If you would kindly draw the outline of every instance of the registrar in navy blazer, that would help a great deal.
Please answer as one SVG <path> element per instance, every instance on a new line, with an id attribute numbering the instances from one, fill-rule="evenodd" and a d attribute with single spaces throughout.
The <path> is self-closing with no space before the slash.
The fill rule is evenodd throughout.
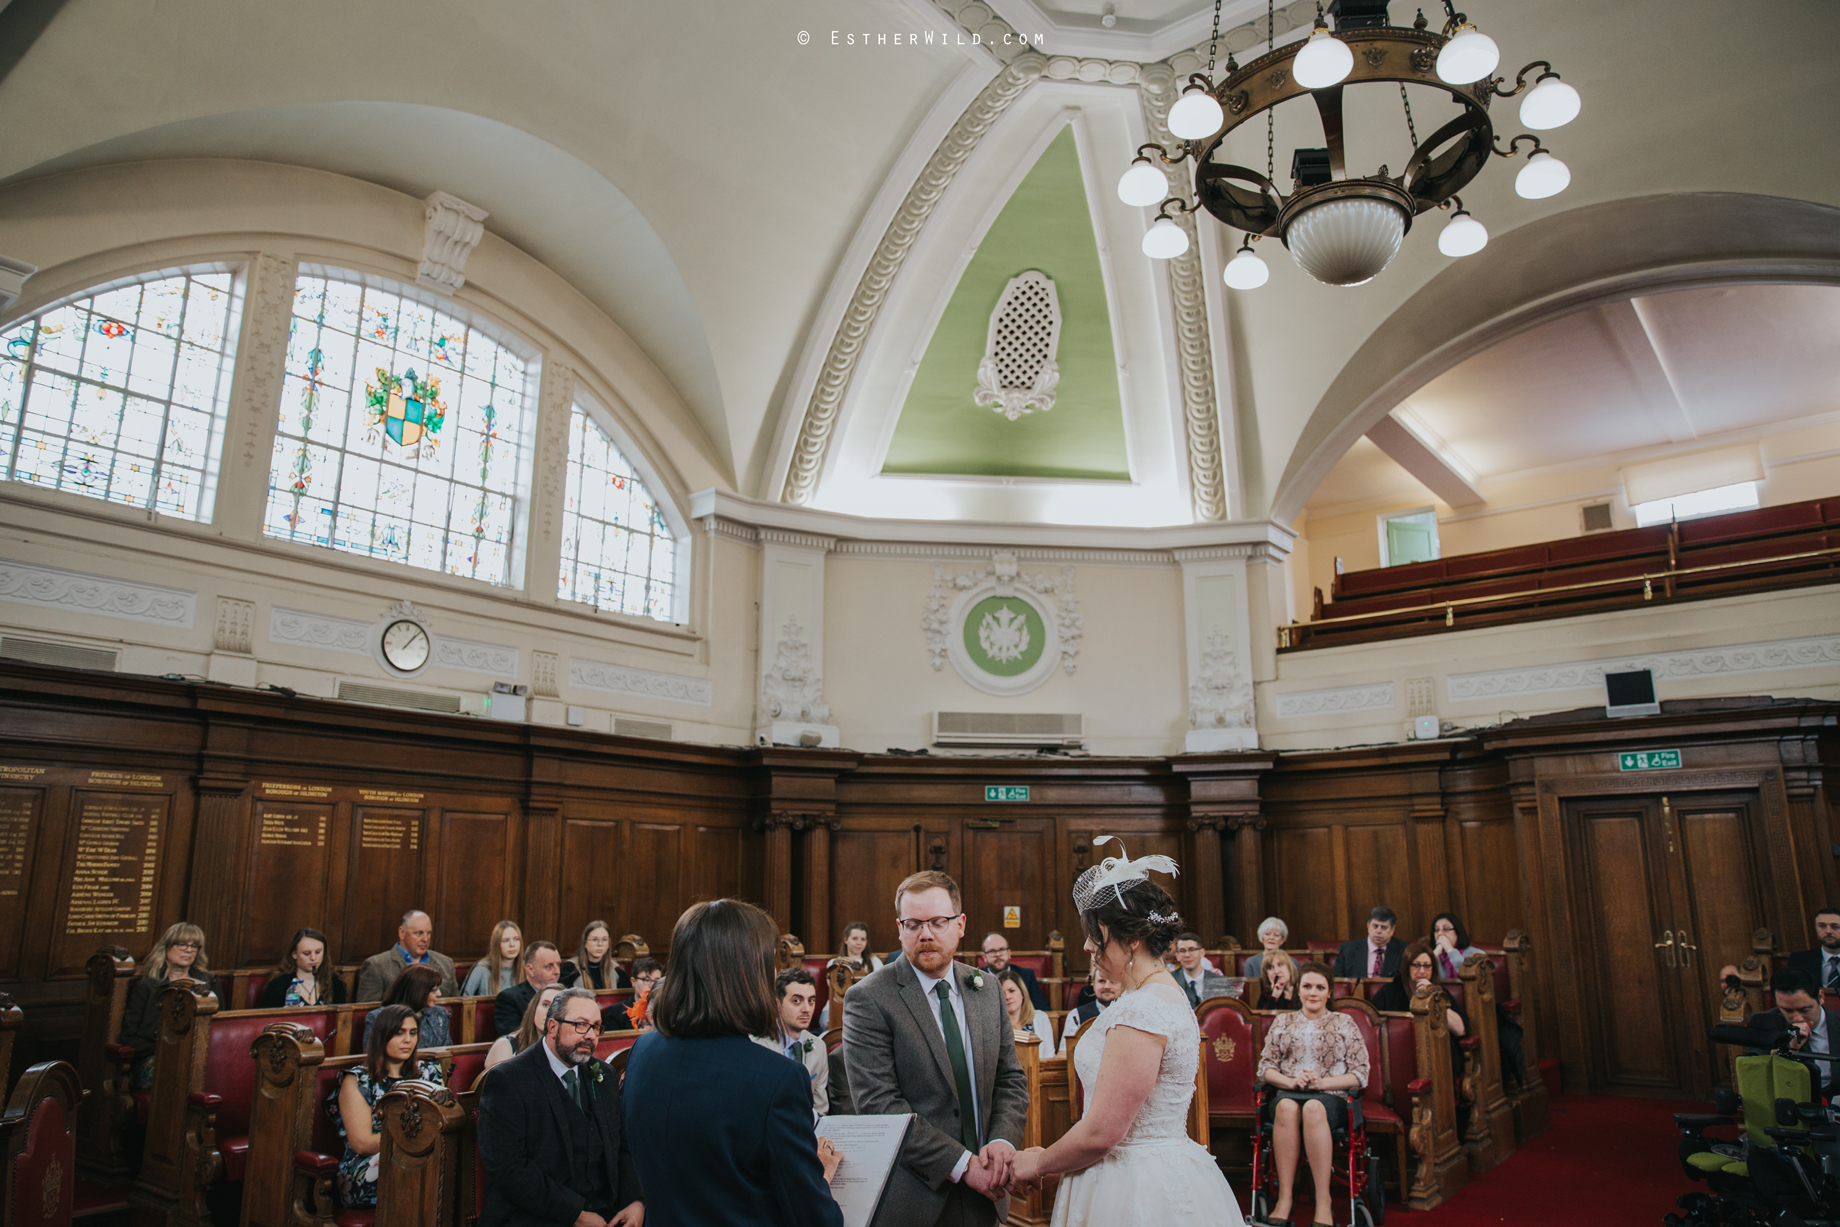
<path id="1" fill-rule="evenodd" d="M 628 1061 L 622 1093 L 628 1143 L 644 1194 L 647 1227 L 842 1227 L 842 1218 L 817 1158 L 809 1075 L 803 1066 L 740 1035 L 708 1039 L 674 1039 L 652 1030 L 638 1040 Z"/>

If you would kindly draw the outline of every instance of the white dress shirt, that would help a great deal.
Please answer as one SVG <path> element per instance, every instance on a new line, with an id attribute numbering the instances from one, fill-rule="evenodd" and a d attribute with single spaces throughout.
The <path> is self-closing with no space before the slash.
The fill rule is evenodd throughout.
<path id="1" fill-rule="evenodd" d="M 977 1106 L 977 1075 L 962 991 L 949 963 L 944 976 L 932 976 L 915 966 L 914 970 L 935 1022 L 940 1028 L 942 1042 L 945 1033 L 941 1017 L 941 1004 L 934 987 L 943 981 L 949 986 L 951 1004 L 963 1045 L 971 1084 L 972 1103 L 971 1108 L 973 1122 L 981 1120 Z M 954 1167 L 950 1178 L 955 1182 L 961 1180 L 972 1156 L 968 1150 Z"/>
<path id="2" fill-rule="evenodd" d="M 546 1036 L 540 1036 L 537 1041 L 542 1049 L 554 1074 L 563 1084 L 565 1094 L 570 1093 L 567 1077 L 569 1071 L 578 1067 L 572 1066 L 557 1056 L 552 1046 L 548 1041 Z M 578 1079 L 583 1075 L 577 1074 Z"/>

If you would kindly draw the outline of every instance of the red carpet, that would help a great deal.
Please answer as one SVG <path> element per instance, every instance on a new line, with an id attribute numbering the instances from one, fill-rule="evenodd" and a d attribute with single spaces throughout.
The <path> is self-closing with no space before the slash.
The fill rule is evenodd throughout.
<path id="1" fill-rule="evenodd" d="M 1474 1178 L 1449 1201 L 1429 1212 L 1413 1213 L 1390 1201 L 1386 1210 L 1389 1227 L 1514 1227 L 1563 1223 L 1577 1227 L 1657 1227 L 1678 1196 L 1697 1187 L 1683 1175 L 1675 1152 L 1679 1135 L 1671 1118 L 1675 1112 L 1706 1112 L 1710 1105 L 1617 1096 L 1556 1095 L 1550 1099 L 1551 1128 L 1494 1169 Z M 1310 1223 L 1310 1205 L 1301 1200 L 1293 1217 L 1297 1224 Z M 1346 1204 L 1337 1204 L 1338 1216 L 1346 1214 Z"/>

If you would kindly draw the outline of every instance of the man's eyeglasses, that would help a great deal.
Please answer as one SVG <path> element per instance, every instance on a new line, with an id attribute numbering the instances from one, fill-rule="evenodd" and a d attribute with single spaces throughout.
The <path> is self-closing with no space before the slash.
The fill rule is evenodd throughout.
<path id="1" fill-rule="evenodd" d="M 558 1021 L 561 1032 L 565 1034 L 572 1032 L 577 1038 L 589 1035 L 599 1035 L 602 1031 L 602 1024 L 598 1019 L 590 1020 L 574 1020 L 562 1019 Z"/>
<path id="2" fill-rule="evenodd" d="M 923 928 L 935 935 L 943 935 L 951 925 L 962 913 L 949 916 L 937 917 L 926 919 L 902 919 L 897 922 L 903 932 L 910 935 L 918 934 Z"/>

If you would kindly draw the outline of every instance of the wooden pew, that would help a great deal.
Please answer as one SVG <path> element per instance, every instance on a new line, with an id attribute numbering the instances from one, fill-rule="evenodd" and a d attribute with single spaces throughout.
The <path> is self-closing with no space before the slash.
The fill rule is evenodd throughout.
<path id="1" fill-rule="evenodd" d="M 22 1076 L 9 1099 L 0 1123 L 0 1222 L 7 1226 L 70 1224 L 76 1192 L 76 1113 L 83 1093 L 76 1070 L 63 1061 L 34 1064 Z"/>
<path id="2" fill-rule="evenodd" d="M 396 1084 L 378 1103 L 383 1126 L 376 1219 L 377 1227 L 448 1227 L 456 1222 L 460 1205 L 461 1133 L 471 1127 L 472 1119 L 453 1091 L 444 1086 L 413 1079 Z"/>
<path id="3" fill-rule="evenodd" d="M 1469 1128 L 1470 1137 L 1478 1148 L 1487 1148 L 1495 1165 L 1508 1159 L 1516 1147 L 1513 1111 L 1503 1091 L 1498 1023 L 1496 1005 L 1494 965 L 1486 954 L 1471 954 L 1460 969 L 1460 977 L 1469 1007 L 1468 1012 L 1471 1034 L 1476 1040 L 1477 1081 Z"/>
<path id="4" fill-rule="evenodd" d="M 0 1100 L 4 1100 L 10 1092 L 13 1053 L 16 1034 L 23 1022 L 24 1015 L 10 994 L 0 992 Z"/>
<path id="5" fill-rule="evenodd" d="M 1044 1102 L 1041 1087 L 1043 1062 L 1040 1056 L 1041 1041 L 1035 1035 L 1018 1033 L 1015 1038 L 1015 1052 L 1026 1079 L 1029 1107 L 1025 1118 L 1024 1135 L 1018 1149 L 1048 1145 L 1043 1139 Z M 1046 1227 L 1052 1216 L 1054 1192 L 1038 1186 L 1012 1197 L 1007 1222 L 1015 1227 Z"/>
<path id="6" fill-rule="evenodd" d="M 108 1187 L 126 1182 L 132 1174 L 133 1157 L 127 1153 L 125 1133 L 135 1116 L 135 1102 L 129 1087 L 133 1052 L 117 1043 L 125 1007 L 129 982 L 137 966 L 123 946 L 101 947 L 86 963 L 87 990 L 77 1069 L 84 1095 L 77 1111 L 77 1169 L 82 1178 Z"/>
<path id="7" fill-rule="evenodd" d="M 1456 1090 L 1450 1056 L 1450 1036 L 1446 1013 L 1450 998 L 1435 984 L 1419 984 L 1410 1003 L 1416 1043 L 1416 1077 L 1407 1085 L 1412 1097 L 1412 1114 L 1409 1138 L 1416 1164 L 1406 1202 L 1412 1210 L 1429 1210 L 1467 1184 L 1471 1175 L 1456 1128 Z"/>
<path id="8" fill-rule="evenodd" d="M 1522 1028 L 1522 1069 L 1519 1084 L 1510 1096 L 1518 1142 L 1522 1144 L 1544 1133 L 1549 1126 L 1549 1094 L 1539 1061 L 1537 1036 L 1539 1016 L 1533 966 L 1534 952 L 1532 938 L 1523 931 L 1513 930 L 1506 935 L 1503 943 L 1509 982 L 1509 1000 L 1500 1003 L 1505 1013 Z M 1767 930 L 1759 930 L 1766 947 L 1770 939 Z"/>

